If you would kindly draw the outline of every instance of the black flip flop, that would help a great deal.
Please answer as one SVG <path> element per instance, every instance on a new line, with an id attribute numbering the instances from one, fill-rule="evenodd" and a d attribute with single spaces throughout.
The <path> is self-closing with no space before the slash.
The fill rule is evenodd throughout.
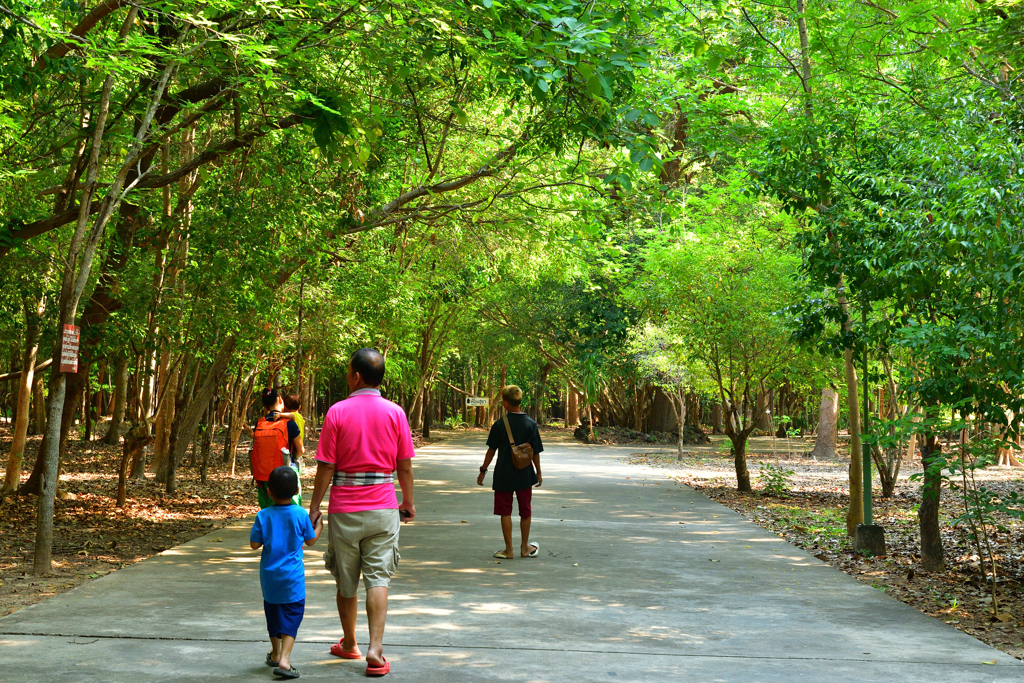
<path id="1" fill-rule="evenodd" d="M 274 669 L 273 674 L 279 678 L 288 679 L 295 679 L 300 677 L 300 672 L 296 668 L 292 667 L 289 669 L 285 670 L 278 667 Z"/>
<path id="2" fill-rule="evenodd" d="M 278 661 L 272 659 L 272 653 L 267 653 L 265 662 L 267 666 L 274 667 L 278 667 L 279 663 Z"/>

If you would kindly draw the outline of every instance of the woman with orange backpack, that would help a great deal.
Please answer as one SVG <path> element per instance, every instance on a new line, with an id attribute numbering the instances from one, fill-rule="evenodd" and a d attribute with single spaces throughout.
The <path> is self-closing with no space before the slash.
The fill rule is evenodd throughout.
<path id="1" fill-rule="evenodd" d="M 252 475 L 257 487 L 259 505 L 261 510 L 274 504 L 267 490 L 267 484 L 271 472 L 282 465 L 291 466 L 298 461 L 304 450 L 299 427 L 293 419 L 278 419 L 283 407 L 283 399 L 276 389 L 266 388 L 262 390 L 261 400 L 266 413 L 260 417 L 253 431 L 253 444 L 250 454 L 250 464 Z M 301 481 L 299 495 L 301 499 Z"/>

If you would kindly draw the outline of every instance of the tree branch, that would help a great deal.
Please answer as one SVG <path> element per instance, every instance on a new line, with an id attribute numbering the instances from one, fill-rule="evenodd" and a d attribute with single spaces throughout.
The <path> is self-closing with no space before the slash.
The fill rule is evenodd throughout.
<path id="1" fill-rule="evenodd" d="M 180 167 L 166 174 L 144 178 L 132 187 L 130 191 L 161 188 L 177 181 L 199 168 L 220 158 L 240 148 L 249 146 L 257 139 L 271 132 L 299 125 L 305 119 L 297 114 L 293 114 L 210 148 Z M 31 223 L 16 225 L 5 238 L 6 241 L 21 241 L 39 236 L 76 220 L 79 212 L 79 206 L 74 206 L 65 211 Z M 93 202 L 89 208 L 89 214 L 96 213 L 99 209 L 101 202 Z M 0 246 L 0 258 L 4 257 L 10 250 L 12 246 Z"/>
<path id="2" fill-rule="evenodd" d="M 73 37 L 72 41 L 80 47 L 86 43 L 83 37 L 99 23 L 109 15 L 122 7 L 132 4 L 129 0 L 105 0 L 90 11 L 70 32 L 69 37 Z M 50 59 L 61 59 L 76 47 L 66 42 L 61 42 L 48 49 L 44 56 Z"/>

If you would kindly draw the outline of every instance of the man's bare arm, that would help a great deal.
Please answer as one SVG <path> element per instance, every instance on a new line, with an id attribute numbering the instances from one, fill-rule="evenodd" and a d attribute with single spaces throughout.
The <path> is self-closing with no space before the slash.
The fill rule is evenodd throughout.
<path id="1" fill-rule="evenodd" d="M 403 499 L 398 509 L 408 511 L 406 521 L 410 521 L 416 517 L 416 510 L 414 504 L 414 479 L 411 459 L 404 459 L 397 462 L 397 471 L 399 483 L 402 493 Z"/>
<path id="2" fill-rule="evenodd" d="M 315 478 L 313 491 L 310 500 L 310 517 L 314 526 L 321 515 L 320 508 L 323 498 L 327 491 L 332 481 L 336 469 L 335 465 L 317 460 L 317 470 Z"/>

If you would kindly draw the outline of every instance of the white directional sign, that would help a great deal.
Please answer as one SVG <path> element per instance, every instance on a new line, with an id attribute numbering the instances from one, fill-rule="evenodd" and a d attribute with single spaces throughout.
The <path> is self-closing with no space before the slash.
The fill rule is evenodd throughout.
<path id="1" fill-rule="evenodd" d="M 489 405 L 489 400 L 485 397 L 466 397 L 466 407 L 485 407 Z"/>

